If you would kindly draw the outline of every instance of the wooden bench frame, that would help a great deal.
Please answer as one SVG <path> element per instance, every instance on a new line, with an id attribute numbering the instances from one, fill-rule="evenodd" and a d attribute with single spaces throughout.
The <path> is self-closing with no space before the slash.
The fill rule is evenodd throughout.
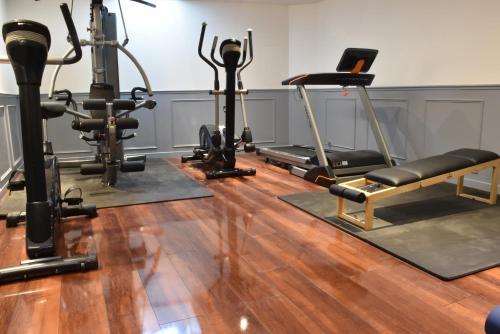
<path id="1" fill-rule="evenodd" d="M 365 211 L 365 216 L 364 220 L 359 219 L 351 214 L 345 213 L 345 198 L 337 196 L 337 210 L 336 215 L 345 220 L 366 230 L 370 230 L 373 228 L 374 210 L 374 204 L 378 201 L 396 195 L 441 183 L 453 178 L 457 178 L 457 182 L 456 195 L 488 204 L 495 205 L 497 201 L 497 192 L 500 164 L 500 159 L 490 161 L 469 167 L 412 183 L 397 187 L 384 185 L 377 182 L 362 178 L 339 184 L 343 187 L 364 193 L 366 197 L 364 213 Z M 489 199 L 464 193 L 464 176 L 469 174 L 478 172 L 492 167 L 492 175 Z M 361 189 L 361 187 L 377 183 L 381 185 L 380 189 L 373 192 L 368 192 Z"/>

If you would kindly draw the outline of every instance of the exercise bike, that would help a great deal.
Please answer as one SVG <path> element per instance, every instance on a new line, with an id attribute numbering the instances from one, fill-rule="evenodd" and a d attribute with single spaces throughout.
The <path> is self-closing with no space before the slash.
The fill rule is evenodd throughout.
<path id="1" fill-rule="evenodd" d="M 240 73 L 253 62 L 253 53 L 252 30 L 248 30 L 248 36 L 244 40 L 242 60 L 238 63 L 241 53 L 241 42 L 233 39 L 222 41 L 220 48 L 220 52 L 223 62 L 218 61 L 215 57 L 218 36 L 214 36 L 211 52 L 211 61 L 203 55 L 202 48 L 207 24 L 203 22 L 198 47 L 198 54 L 215 72 L 214 89 L 208 93 L 215 96 L 215 124 L 205 124 L 200 127 L 199 134 L 200 146 L 193 148 L 193 155 L 182 156 L 181 162 L 185 163 L 189 161 L 201 161 L 207 170 L 205 174 L 208 179 L 231 177 L 249 176 L 257 174 L 255 169 L 243 169 L 235 168 L 236 158 L 235 154 L 242 144 L 244 152 L 255 152 L 255 147 L 248 123 L 244 96 L 249 93 L 244 88 Z M 242 134 L 239 138 L 235 138 L 235 94 L 239 94 L 243 118 L 244 128 Z M 226 105 L 224 109 L 226 116 L 225 128 L 219 125 L 219 98 L 222 94 L 226 96 Z M 226 89 L 221 91 L 217 66 L 226 69 Z M 246 63 L 247 48 L 249 44 L 250 60 Z M 238 91 L 235 87 L 236 76 L 238 80 Z"/>
<path id="2" fill-rule="evenodd" d="M 91 46 L 93 82 L 90 87 L 89 100 L 83 101 L 83 109 L 90 113 L 74 113 L 75 119 L 72 123 L 72 129 L 80 132 L 80 138 L 89 145 L 96 148 L 96 153 L 94 159 L 66 161 L 61 162 L 62 167 L 80 167 L 81 175 L 102 175 L 102 183 L 109 186 L 116 185 L 118 172 L 138 172 L 145 171 L 146 155 L 125 155 L 123 142 L 136 137 L 137 133 L 126 134 L 126 130 L 136 130 L 139 126 L 139 121 L 130 116 L 131 112 L 143 108 L 154 109 L 156 105 L 155 100 L 144 100 L 135 94 L 140 91 L 152 97 L 153 93 L 147 75 L 138 61 L 125 47 L 129 41 L 120 1 L 118 1 L 126 39 L 121 44 L 117 39 L 116 14 L 108 12 L 102 0 L 91 0 L 90 27 L 90 40 L 80 40 L 81 46 Z M 120 100 L 120 93 L 118 63 L 118 49 L 135 65 L 143 80 L 146 88 L 138 87 L 133 88 L 131 92 L 132 101 Z M 60 66 L 54 70 L 49 91 L 49 98 L 53 99 L 55 92 L 55 86 Z M 154 8 L 153 4 L 143 1 L 131 0 Z M 68 56 L 74 51 L 70 48 L 64 57 Z"/>
<path id="3" fill-rule="evenodd" d="M 2 33 L 6 46 L 8 58 L 0 58 L 0 63 L 12 63 L 19 90 L 24 168 L 24 179 L 18 180 L 13 178 L 8 186 L 11 191 L 22 191 L 25 187 L 27 200 L 25 213 L 18 214 L 17 219 L 24 219 L 26 226 L 26 252 L 30 260 L 24 261 L 19 265 L 0 269 L 0 283 L 70 272 L 98 269 L 97 255 L 93 254 L 65 258 L 54 256 L 56 249 L 56 229 L 62 218 L 83 215 L 94 218 L 97 214 L 95 205 L 82 205 L 81 196 L 72 198 L 61 195 L 61 189 L 58 160 L 51 150 L 51 145 L 45 137 L 42 121 L 61 116 L 65 111 L 56 103 L 40 104 L 40 86 L 44 69 L 46 64 L 58 64 L 65 65 L 77 63 L 82 56 L 79 40 L 67 5 L 63 3 L 60 7 L 69 33 L 69 38 L 74 47 L 75 55 L 69 59 L 47 58 L 51 42 L 50 32 L 45 25 L 30 20 L 14 20 L 3 25 Z"/>

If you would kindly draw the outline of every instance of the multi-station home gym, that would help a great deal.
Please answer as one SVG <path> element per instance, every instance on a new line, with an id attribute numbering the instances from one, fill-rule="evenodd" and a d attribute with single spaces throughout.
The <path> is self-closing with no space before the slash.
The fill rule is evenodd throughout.
<path id="1" fill-rule="evenodd" d="M 498 199 L 500 164 L 500 33 L 500 2 L 357 0 L 0 0 L 0 333 L 488 333 L 500 333 L 500 203 Z"/>

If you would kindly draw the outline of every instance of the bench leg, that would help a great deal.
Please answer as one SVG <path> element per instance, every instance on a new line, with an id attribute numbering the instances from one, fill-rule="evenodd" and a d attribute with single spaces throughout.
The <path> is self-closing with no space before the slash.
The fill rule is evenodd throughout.
<path id="1" fill-rule="evenodd" d="M 345 212 L 345 199 L 337 196 L 337 216 L 365 230 L 370 230 L 373 228 L 374 210 L 374 206 L 372 202 L 368 199 L 365 205 L 365 219 L 361 220 L 354 216 Z"/>
<path id="2" fill-rule="evenodd" d="M 364 219 L 365 230 L 371 230 L 373 227 L 374 211 L 374 207 L 373 202 L 369 199 L 367 199 L 365 206 L 365 221 Z"/>
<path id="3" fill-rule="evenodd" d="M 463 194 L 464 180 L 464 176 L 461 176 L 457 178 L 457 184 L 456 195 L 459 196 L 462 194 Z"/>
<path id="4" fill-rule="evenodd" d="M 337 196 L 337 216 L 339 216 L 339 217 L 344 213 L 345 199 L 339 196 L 338 198 Z"/>
<path id="5" fill-rule="evenodd" d="M 488 204 L 493 205 L 497 204 L 497 191 L 499 176 L 499 167 L 493 165 L 492 170 L 492 174 L 490 192 L 489 198 L 485 198 L 469 194 L 463 192 L 464 182 L 464 176 L 458 177 L 457 188 L 456 192 L 458 196 L 474 200 Z"/>
<path id="6" fill-rule="evenodd" d="M 498 186 L 499 172 L 499 168 L 495 166 L 495 167 L 491 168 L 493 169 L 492 172 L 491 186 L 490 193 L 490 204 L 495 205 L 497 201 L 497 192 Z"/>

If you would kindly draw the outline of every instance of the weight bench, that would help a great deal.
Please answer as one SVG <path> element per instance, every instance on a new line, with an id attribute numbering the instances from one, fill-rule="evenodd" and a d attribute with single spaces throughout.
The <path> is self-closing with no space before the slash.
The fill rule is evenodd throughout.
<path id="1" fill-rule="evenodd" d="M 337 216 L 366 230 L 373 229 L 374 209 L 375 202 L 386 198 L 440 183 L 453 178 L 458 178 L 456 195 L 492 205 L 496 205 L 497 197 L 497 190 L 500 162 L 500 157 L 495 153 L 488 151 L 476 149 L 459 149 L 444 154 L 418 160 L 395 167 L 375 170 L 368 173 L 362 178 L 340 184 L 335 184 L 330 187 L 330 193 L 337 196 Z M 473 173 L 492 168 L 492 174 L 490 194 L 489 199 L 464 193 L 464 176 Z M 365 203 L 364 216 L 363 220 L 345 212 L 345 199 L 359 203 Z"/>

